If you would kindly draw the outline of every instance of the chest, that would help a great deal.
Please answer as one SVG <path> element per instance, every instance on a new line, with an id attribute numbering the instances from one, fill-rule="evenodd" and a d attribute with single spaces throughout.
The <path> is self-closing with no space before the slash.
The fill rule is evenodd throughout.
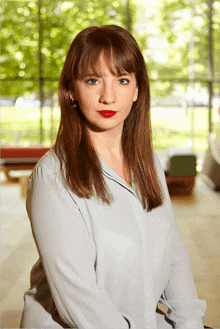
<path id="1" fill-rule="evenodd" d="M 147 266 L 144 263 L 146 258 L 151 261 L 153 267 L 158 270 L 163 262 L 164 256 L 169 246 L 170 228 L 170 222 L 169 217 L 164 208 L 160 207 L 150 212 L 144 210 L 139 199 L 135 195 L 128 191 L 124 191 L 124 187 L 120 187 L 114 191 L 112 204 L 106 206 L 98 202 L 94 202 L 91 200 L 87 200 L 87 205 L 84 209 L 83 216 L 86 220 L 94 245 L 94 249 L 96 253 L 97 262 L 104 259 L 106 265 L 110 270 L 121 266 L 129 270 L 134 267 Z M 114 181 L 109 184 L 115 185 Z"/>

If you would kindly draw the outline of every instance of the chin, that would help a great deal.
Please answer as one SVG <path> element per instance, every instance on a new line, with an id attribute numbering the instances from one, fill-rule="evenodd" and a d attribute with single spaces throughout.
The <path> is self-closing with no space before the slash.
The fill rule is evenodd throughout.
<path id="1" fill-rule="evenodd" d="M 92 131 L 95 132 L 103 132 L 107 130 L 108 130 L 108 128 L 101 126 L 99 126 L 90 122 L 86 122 L 85 124 L 87 129 Z"/>

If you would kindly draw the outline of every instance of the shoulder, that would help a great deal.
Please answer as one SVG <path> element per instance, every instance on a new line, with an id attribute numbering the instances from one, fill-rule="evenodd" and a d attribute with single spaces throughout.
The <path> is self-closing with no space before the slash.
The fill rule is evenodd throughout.
<path id="1" fill-rule="evenodd" d="M 35 167 L 30 178 L 30 179 L 33 184 L 37 182 L 38 186 L 40 182 L 46 184 L 51 184 L 58 180 L 62 180 L 62 176 L 60 168 L 60 163 L 59 159 L 56 154 L 53 147 L 38 161 L 38 162 Z"/>
<path id="2" fill-rule="evenodd" d="M 60 162 L 54 150 L 54 147 L 52 147 L 38 162 L 35 168 L 35 169 L 42 168 L 48 169 L 49 171 L 58 172 L 60 171 Z"/>

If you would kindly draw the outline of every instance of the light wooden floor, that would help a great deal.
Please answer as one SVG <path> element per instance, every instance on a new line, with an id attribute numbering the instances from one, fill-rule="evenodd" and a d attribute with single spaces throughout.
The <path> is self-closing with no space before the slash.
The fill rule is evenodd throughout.
<path id="1" fill-rule="evenodd" d="M 190 259 L 193 274 L 199 298 L 206 300 L 207 304 L 206 318 L 204 321 L 205 326 L 220 328 L 220 193 L 212 190 L 197 176 L 194 192 L 191 197 L 179 198 L 172 198 L 173 207 L 178 225 L 184 242 L 187 247 Z"/>
<path id="2" fill-rule="evenodd" d="M 220 193 L 214 192 L 201 181 L 197 175 L 195 190 L 191 197 L 177 198 L 172 198 L 175 215 L 184 241 L 187 247 L 191 261 L 191 265 L 199 297 L 207 301 L 207 313 L 204 325 L 214 328 L 220 328 Z M 18 184 L 13 185 L 1 184 L 1 198 L 2 202 L 1 209 L 1 299 L 1 328 L 18 328 L 23 306 L 23 294 L 29 287 L 29 274 L 32 266 L 37 259 L 37 253 L 31 233 L 29 221 L 26 214 L 25 205 L 25 201 L 20 194 L 20 188 Z"/>

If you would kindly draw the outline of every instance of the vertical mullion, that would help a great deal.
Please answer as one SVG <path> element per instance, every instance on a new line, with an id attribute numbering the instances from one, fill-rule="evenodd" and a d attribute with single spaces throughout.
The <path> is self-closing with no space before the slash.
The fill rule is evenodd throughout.
<path id="1" fill-rule="evenodd" d="M 130 13 L 129 0 L 127 0 L 126 13 L 126 27 L 129 32 L 131 32 L 131 24 Z"/>
<path id="2" fill-rule="evenodd" d="M 209 133 L 213 132 L 212 131 L 212 103 L 213 83 L 213 57 L 212 50 L 213 52 L 212 37 L 212 0 L 210 0 L 208 1 L 209 9 L 209 13 L 208 17 L 209 21 L 209 25 L 208 44 L 208 87 L 209 99 L 208 106 L 209 114 L 208 112 L 209 128 Z"/>
<path id="3" fill-rule="evenodd" d="M 39 124 L 40 134 L 40 144 L 43 144 L 44 139 L 43 132 L 43 86 L 42 67 L 42 30 L 41 11 L 41 0 L 38 0 L 38 13 L 39 37 L 38 53 L 39 69 L 39 89 L 40 107 L 40 120 Z"/>

